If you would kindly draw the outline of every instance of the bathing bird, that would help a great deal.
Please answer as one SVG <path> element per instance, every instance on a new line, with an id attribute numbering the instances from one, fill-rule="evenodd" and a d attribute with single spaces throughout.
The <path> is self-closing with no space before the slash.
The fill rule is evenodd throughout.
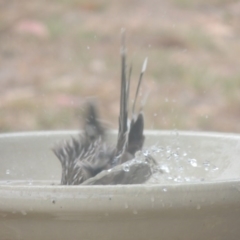
<path id="1" fill-rule="evenodd" d="M 83 131 L 79 134 L 77 138 L 72 138 L 59 144 L 53 148 L 53 151 L 62 164 L 62 172 L 61 185 L 79 185 L 88 179 L 93 177 L 104 170 L 108 170 L 129 160 L 133 159 L 136 152 L 141 150 L 144 143 L 144 114 L 143 116 L 142 106 L 139 111 L 135 113 L 136 104 L 142 80 L 147 64 L 147 57 L 144 62 L 138 82 L 133 103 L 132 110 L 129 112 L 129 97 L 130 83 L 132 68 L 127 69 L 126 59 L 125 34 L 122 32 L 121 55 L 121 76 L 120 99 L 120 108 L 118 133 L 116 146 L 110 146 L 106 141 L 106 129 L 103 127 L 98 115 L 98 111 L 95 103 L 91 101 L 87 103 L 84 119 Z M 131 113 L 131 119 L 129 124 L 129 113 Z"/>

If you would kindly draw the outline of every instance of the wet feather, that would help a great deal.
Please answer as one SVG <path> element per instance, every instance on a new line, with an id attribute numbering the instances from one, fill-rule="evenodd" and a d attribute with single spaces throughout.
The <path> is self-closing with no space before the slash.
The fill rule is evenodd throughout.
<path id="1" fill-rule="evenodd" d="M 131 66 L 127 75 L 125 39 L 125 34 L 122 32 L 121 62 L 122 66 L 121 71 L 120 109 L 118 135 L 116 147 L 109 146 L 106 142 L 106 131 L 99 119 L 96 105 L 93 101 L 88 102 L 84 119 L 83 132 L 76 138 L 72 138 L 57 145 L 53 149 L 53 151 L 61 163 L 62 167 L 61 185 L 79 185 L 100 173 L 104 170 L 110 169 L 134 158 L 136 152 L 142 149 L 145 137 L 143 133 L 144 129 L 144 117 L 141 109 L 136 115 L 135 113 L 136 103 L 143 75 L 145 71 L 147 63 L 147 59 L 145 59 L 138 83 L 132 109 L 130 125 L 128 127 L 129 101 L 129 97 L 130 81 L 132 68 Z M 127 181 L 121 180 L 122 183 Z M 116 185 L 116 178 L 114 182 Z"/>

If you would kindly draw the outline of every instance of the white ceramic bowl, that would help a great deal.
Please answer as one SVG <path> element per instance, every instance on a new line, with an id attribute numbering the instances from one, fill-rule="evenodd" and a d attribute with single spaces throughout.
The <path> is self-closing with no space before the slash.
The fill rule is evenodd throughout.
<path id="1" fill-rule="evenodd" d="M 68 138 L 77 132 L 41 132 L 10 134 L 0 134 L 0 240 L 7 240 L 97 240 L 176 240 L 232 240 L 240 240 L 240 136 L 231 134 L 180 132 L 176 134 L 166 131 L 146 132 L 146 146 L 151 146 L 157 142 L 161 146 L 166 147 L 176 145 L 179 150 L 188 151 L 188 159 L 196 159 L 199 166 L 204 166 L 204 162 L 211 162 L 212 166 L 217 166 L 217 171 L 206 171 L 195 165 L 191 174 L 196 174 L 198 181 L 178 183 L 174 181 L 170 182 L 165 179 L 162 183 L 149 185 L 87 186 L 59 186 L 61 171 L 60 163 L 51 151 L 51 147 L 59 140 Z M 110 136 L 114 138 L 114 133 Z"/>

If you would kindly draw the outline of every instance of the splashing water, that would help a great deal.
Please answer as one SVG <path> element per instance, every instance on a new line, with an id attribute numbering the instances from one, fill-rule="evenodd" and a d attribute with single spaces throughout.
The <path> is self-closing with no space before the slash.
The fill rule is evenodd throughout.
<path id="1" fill-rule="evenodd" d="M 138 161 L 142 161 L 147 158 L 151 157 L 155 160 L 156 164 L 152 166 L 152 170 L 153 176 L 146 182 L 149 184 L 180 183 L 199 182 L 205 181 L 212 178 L 219 171 L 219 167 L 214 164 L 208 160 L 199 159 L 190 152 L 191 146 L 179 147 L 178 140 L 178 133 L 174 132 L 175 136 L 175 139 L 171 145 L 163 146 L 156 144 L 143 150 L 136 153 L 134 158 Z"/>

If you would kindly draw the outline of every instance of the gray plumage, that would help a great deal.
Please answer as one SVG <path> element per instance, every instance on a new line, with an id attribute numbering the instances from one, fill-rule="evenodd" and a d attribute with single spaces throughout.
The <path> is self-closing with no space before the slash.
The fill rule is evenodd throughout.
<path id="1" fill-rule="evenodd" d="M 80 184 L 89 178 L 94 176 L 103 170 L 111 167 L 112 150 L 106 145 L 105 140 L 105 131 L 98 120 L 97 115 L 96 106 L 92 103 L 88 103 L 87 108 L 87 113 L 85 118 L 84 129 L 83 133 L 79 134 L 78 138 L 72 138 L 68 141 L 63 142 L 53 148 L 53 151 L 60 161 L 62 166 L 62 175 L 61 184 L 66 185 L 78 185 Z"/>
<path id="2" fill-rule="evenodd" d="M 146 62 L 145 60 L 138 84 L 132 110 L 132 117 L 129 128 L 128 125 L 128 115 L 129 111 L 128 107 L 130 83 L 131 71 L 131 67 L 127 76 L 126 53 L 124 35 L 122 35 L 121 61 L 122 59 L 121 78 L 120 104 L 119 127 L 116 147 L 111 147 L 107 145 L 105 138 L 106 132 L 99 120 L 97 110 L 95 104 L 92 102 L 88 102 L 83 129 L 83 133 L 78 136 L 78 138 L 73 138 L 54 147 L 53 151 L 60 161 L 62 166 L 62 175 L 61 184 L 66 185 L 78 185 L 95 176 L 104 170 L 110 169 L 134 158 L 136 152 L 142 149 L 145 138 L 143 134 L 144 128 L 144 117 L 141 111 L 136 115 L 134 112 L 139 89 L 146 66 Z M 116 184 L 117 180 L 115 179 L 113 184 Z M 124 183 L 127 181 L 119 181 Z"/>

